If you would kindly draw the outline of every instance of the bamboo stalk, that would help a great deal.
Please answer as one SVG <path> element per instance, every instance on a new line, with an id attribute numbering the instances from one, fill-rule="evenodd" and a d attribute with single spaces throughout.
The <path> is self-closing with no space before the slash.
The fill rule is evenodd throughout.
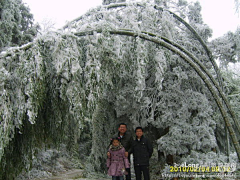
<path id="1" fill-rule="evenodd" d="M 219 97 L 213 86 L 206 75 L 202 72 L 202 69 L 183 52 L 182 52 L 171 44 L 159 38 L 147 35 L 146 34 L 137 32 L 120 30 L 113 30 L 109 31 L 110 34 L 119 35 L 123 35 L 135 37 L 139 37 L 143 39 L 157 44 L 166 48 L 182 57 L 184 61 L 188 63 L 197 73 L 205 83 L 207 87 L 211 93 L 214 99 L 217 104 L 222 116 L 224 120 L 229 133 L 235 149 L 238 157 L 239 162 L 240 160 L 240 146 L 237 137 L 233 128 L 230 122 L 229 118 Z M 83 32 L 81 32 L 73 33 L 77 36 L 81 36 L 92 35 L 95 33 L 93 32 L 101 33 L 102 31 L 100 28 L 99 30 Z M 192 57 L 194 57 L 193 54 Z"/>
<path id="2" fill-rule="evenodd" d="M 223 88 L 222 78 L 218 67 L 217 66 L 216 62 L 214 60 L 211 52 L 200 36 L 198 34 L 194 28 L 183 19 L 174 13 L 170 11 L 156 5 L 154 5 L 153 8 L 157 9 L 155 10 L 164 11 L 164 10 L 166 11 L 173 15 L 173 17 L 179 21 L 181 23 L 189 30 L 190 30 L 203 47 L 206 52 L 207 56 L 208 56 L 211 63 L 212 63 L 213 67 L 216 72 L 219 84 Z M 115 3 L 117 4 L 112 4 L 104 6 L 102 6 L 106 8 L 107 9 L 117 8 L 120 7 L 127 7 L 128 3 Z M 65 25 L 63 28 L 64 29 L 68 28 L 69 24 L 82 20 L 84 17 L 85 16 L 81 16 L 77 18 Z M 142 7 L 146 7 L 140 3 L 137 3 L 136 5 Z M 91 15 L 88 12 L 87 16 Z"/>
<path id="3" fill-rule="evenodd" d="M 230 104 L 223 92 L 221 88 L 214 78 L 209 72 L 203 64 L 191 53 L 176 43 L 173 42 L 164 37 L 158 36 L 152 33 L 144 32 L 141 33 L 146 34 L 152 37 L 156 37 L 177 48 L 184 53 L 190 57 L 196 64 L 200 66 L 201 69 L 209 78 L 218 91 L 219 94 L 227 108 L 236 126 L 238 131 L 236 132 L 240 133 L 240 125 L 233 110 L 232 109 Z M 117 31 L 119 35 L 127 35 L 135 37 L 138 36 L 138 33 L 134 33 L 132 30 L 128 29 L 121 29 L 119 32 L 119 30 Z M 93 31 L 89 31 L 85 32 L 80 32 L 74 34 L 78 36 L 89 35 L 93 35 Z M 99 29 L 94 32 L 100 33 L 103 32 L 101 31 L 103 30 Z M 110 34 L 114 34 L 114 32 L 110 32 Z"/>

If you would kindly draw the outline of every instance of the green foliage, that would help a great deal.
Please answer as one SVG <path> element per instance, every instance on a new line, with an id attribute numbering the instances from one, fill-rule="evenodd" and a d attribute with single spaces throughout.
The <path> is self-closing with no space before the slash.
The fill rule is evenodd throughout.
<path id="1" fill-rule="evenodd" d="M 10 49 L 0 57 L 0 101 L 2 102 L 0 110 L 1 123 L 0 130 L 0 159 L 4 169 L 12 167 L 12 163 L 4 165 L 8 156 L 7 152 L 8 148 L 16 145 L 9 142 L 13 139 L 17 139 L 23 131 L 26 136 L 25 143 L 30 139 L 33 147 L 42 145 L 51 146 L 57 146 L 62 142 L 67 144 L 67 149 L 71 152 L 77 152 L 77 143 L 84 144 L 85 149 L 81 147 L 82 154 L 89 155 L 87 169 L 95 171 L 104 171 L 108 140 L 116 129 L 116 125 L 120 122 L 127 122 L 131 130 L 137 126 L 141 126 L 146 129 L 153 126 L 157 131 L 168 128 L 168 132 L 161 137 L 157 133 L 152 134 L 153 140 L 158 149 L 166 155 L 170 154 L 183 157 L 188 156 L 193 151 L 209 153 L 213 148 L 217 148 L 216 126 L 217 122 L 215 114 L 219 113 L 211 95 L 201 79 L 189 64 L 185 63 L 181 57 L 155 43 L 134 37 L 109 34 L 111 30 L 117 29 L 132 30 L 137 34 L 143 31 L 150 32 L 169 39 L 177 43 L 190 52 L 211 70 L 206 53 L 199 43 L 188 30 L 167 11 L 159 11 L 148 1 L 141 4 L 131 3 L 126 6 L 121 6 L 113 8 L 100 7 L 89 12 L 78 21 L 72 22 L 66 31 L 48 33 L 38 38 L 30 45 L 19 48 L 15 51 Z M 210 28 L 205 26 L 201 20 L 199 3 L 189 7 L 191 14 L 182 14 L 182 18 L 188 16 L 197 31 L 207 40 L 210 34 L 205 32 Z M 81 32 L 92 31 L 100 28 L 102 33 L 95 32 L 91 35 L 81 36 Z M 177 13 L 186 6 L 186 2 L 179 1 L 181 7 L 173 6 Z M 32 153 L 27 151 L 27 146 L 23 142 L 21 151 L 23 155 Z M 20 158 L 19 162 L 25 166 L 29 165 L 28 160 Z M 24 124 L 28 124 L 27 128 L 34 127 L 32 131 L 26 130 Z M 176 5 L 173 1 L 168 1 L 169 5 Z"/>
<path id="2" fill-rule="evenodd" d="M 29 8 L 24 4 L 23 4 L 21 0 L 1 0 L 0 5 L 0 51 L 1 51 L 7 48 L 5 47 L 15 46 L 19 46 L 32 41 L 33 39 L 36 35 L 39 28 L 39 26 L 33 24 L 33 16 L 30 12 Z"/>

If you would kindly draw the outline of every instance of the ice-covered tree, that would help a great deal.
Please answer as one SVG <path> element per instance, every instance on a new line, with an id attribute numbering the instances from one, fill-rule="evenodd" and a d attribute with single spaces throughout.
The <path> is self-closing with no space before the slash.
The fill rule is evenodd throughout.
<path id="1" fill-rule="evenodd" d="M 111 4 L 93 9 L 67 25 L 64 31 L 50 32 L 39 37 L 32 43 L 21 47 L 16 50 L 11 49 L 1 55 L 1 81 L 0 96 L 2 104 L 0 109 L 1 125 L 1 145 L 0 149 L 1 169 L 5 170 L 14 165 L 10 159 L 13 151 L 12 146 L 20 147 L 22 163 L 20 167 L 28 165 L 32 155 L 37 151 L 35 147 L 48 146 L 57 146 L 61 143 L 67 144 L 69 151 L 76 151 L 77 142 L 84 144 L 84 139 L 88 139 L 92 144 L 85 149 L 81 147 L 81 153 L 89 155 L 87 170 L 92 171 L 104 171 L 106 159 L 106 149 L 110 138 L 116 130 L 118 122 L 127 122 L 130 131 L 135 127 L 141 125 L 146 131 L 146 135 L 151 136 L 156 149 L 163 154 L 175 156 L 174 162 L 181 162 L 181 158 L 192 156 L 196 154 L 211 153 L 216 149 L 219 153 L 223 150 L 219 146 L 216 133 L 216 126 L 220 123 L 228 123 L 234 144 L 237 148 L 236 136 L 232 130 L 233 122 L 229 123 L 222 101 L 223 96 L 217 83 L 211 86 L 212 78 L 217 75 L 212 66 L 212 57 L 205 45 L 212 32 L 203 22 L 200 13 L 201 6 L 197 3 L 188 5 L 185 1 L 168 1 L 164 8 L 158 6 L 152 1 Z M 196 162 L 212 160 L 195 158 Z M 21 141 L 10 141 L 21 137 Z M 165 128 L 165 133 L 160 132 Z"/>
<path id="2" fill-rule="evenodd" d="M 214 54 L 218 59 L 220 63 L 220 68 L 222 68 L 227 69 L 229 64 L 231 63 L 235 63 L 239 62 L 240 58 L 240 29 L 238 28 L 235 33 L 231 32 L 229 32 L 224 35 L 223 36 L 213 40 L 211 43 L 211 46 L 213 50 Z"/>
<path id="3" fill-rule="evenodd" d="M 33 24 L 33 15 L 30 13 L 30 9 L 20 0 L 1 0 L 0 3 L 0 51 L 7 47 L 17 46 L 22 45 L 33 40 L 37 33 L 38 26 Z"/>
<path id="4" fill-rule="evenodd" d="M 240 13 L 239 12 L 240 4 L 239 0 L 235 0 L 235 4 L 236 12 Z"/>
<path id="5" fill-rule="evenodd" d="M 103 0 L 102 3 L 103 5 L 107 5 L 111 3 L 117 3 L 122 2 L 126 2 L 126 0 Z"/>
<path id="6" fill-rule="evenodd" d="M 239 61 L 239 48 L 240 38 L 239 29 L 237 29 L 235 33 L 231 32 L 229 32 L 223 35 L 223 36 L 213 40 L 210 43 L 210 47 L 212 50 L 214 55 L 219 62 L 219 66 L 221 70 L 223 77 L 223 85 L 225 92 L 234 108 L 236 108 L 239 100 L 239 97 L 235 94 L 238 94 L 237 82 L 239 78 L 237 75 L 238 71 L 239 70 L 235 70 L 231 67 L 235 66 L 234 64 L 238 65 Z M 218 137 L 223 136 L 221 137 L 226 137 L 225 133 L 223 133 L 224 131 L 224 126 L 220 126 L 220 124 L 218 125 L 219 129 L 220 129 L 217 133 L 222 135 L 218 135 Z M 239 110 L 235 109 L 237 119 L 239 119 L 238 111 Z M 226 143 L 222 144 L 223 148 L 225 146 L 226 148 Z"/>

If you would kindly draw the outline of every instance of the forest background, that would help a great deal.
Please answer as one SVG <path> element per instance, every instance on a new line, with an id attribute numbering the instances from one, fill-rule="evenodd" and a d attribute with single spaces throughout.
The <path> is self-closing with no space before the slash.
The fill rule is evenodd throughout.
<path id="1" fill-rule="evenodd" d="M 106 147 L 111 136 L 116 130 L 118 123 L 123 121 L 128 124 L 130 130 L 139 125 L 143 126 L 147 136 L 152 139 L 156 153 L 152 163 L 152 171 L 153 177 L 160 177 L 162 172 L 169 172 L 169 165 L 182 162 L 195 163 L 237 163 L 238 159 L 235 147 L 229 136 L 219 109 L 204 82 L 180 54 L 173 53 L 173 48 L 168 49 L 148 41 L 129 34 L 133 31 L 139 34 L 149 32 L 148 36 L 159 36 L 172 44 L 177 43 L 196 57 L 217 80 L 218 76 L 209 60 L 208 55 L 200 45 L 197 38 L 173 16 L 171 12 L 186 20 L 189 25 L 194 28 L 211 51 L 215 60 L 219 62 L 218 66 L 222 79 L 219 83 L 233 110 L 238 122 L 240 102 L 239 95 L 239 70 L 229 66 L 239 62 L 240 34 L 239 28 L 234 32 L 229 32 L 218 38 L 211 40 L 212 30 L 202 19 L 200 3 L 189 3 L 183 0 L 175 1 L 143 1 L 141 5 L 133 1 L 127 7 L 124 1 L 118 1 L 119 5 L 111 6 L 110 1 L 103 1 L 104 7 L 100 6 L 91 10 L 81 17 L 70 23 L 60 30 L 51 31 L 52 25 L 44 28 L 35 23 L 28 7 L 19 0 L 1 0 L 0 5 L 0 14 L 1 86 L 0 127 L 1 139 L 0 156 L 1 164 L 0 173 L 2 179 L 16 179 L 33 178 L 50 175 L 67 168 L 81 168 L 85 170 L 85 177 L 97 172 L 106 173 Z M 239 132 L 232 119 L 231 122 L 238 142 Z M 117 33 L 119 29 L 130 36 L 112 35 L 108 32 Z M 128 19 L 123 15 L 128 13 Z"/>

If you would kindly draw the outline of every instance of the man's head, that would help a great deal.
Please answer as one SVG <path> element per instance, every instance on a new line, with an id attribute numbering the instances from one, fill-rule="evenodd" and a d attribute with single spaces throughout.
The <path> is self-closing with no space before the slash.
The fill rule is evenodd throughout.
<path id="1" fill-rule="evenodd" d="M 136 127 L 135 132 L 137 137 L 140 138 L 142 137 L 143 133 L 143 128 L 141 127 Z"/>
<path id="2" fill-rule="evenodd" d="M 124 123 L 120 123 L 118 129 L 118 130 L 122 136 L 127 130 L 127 125 Z"/>

